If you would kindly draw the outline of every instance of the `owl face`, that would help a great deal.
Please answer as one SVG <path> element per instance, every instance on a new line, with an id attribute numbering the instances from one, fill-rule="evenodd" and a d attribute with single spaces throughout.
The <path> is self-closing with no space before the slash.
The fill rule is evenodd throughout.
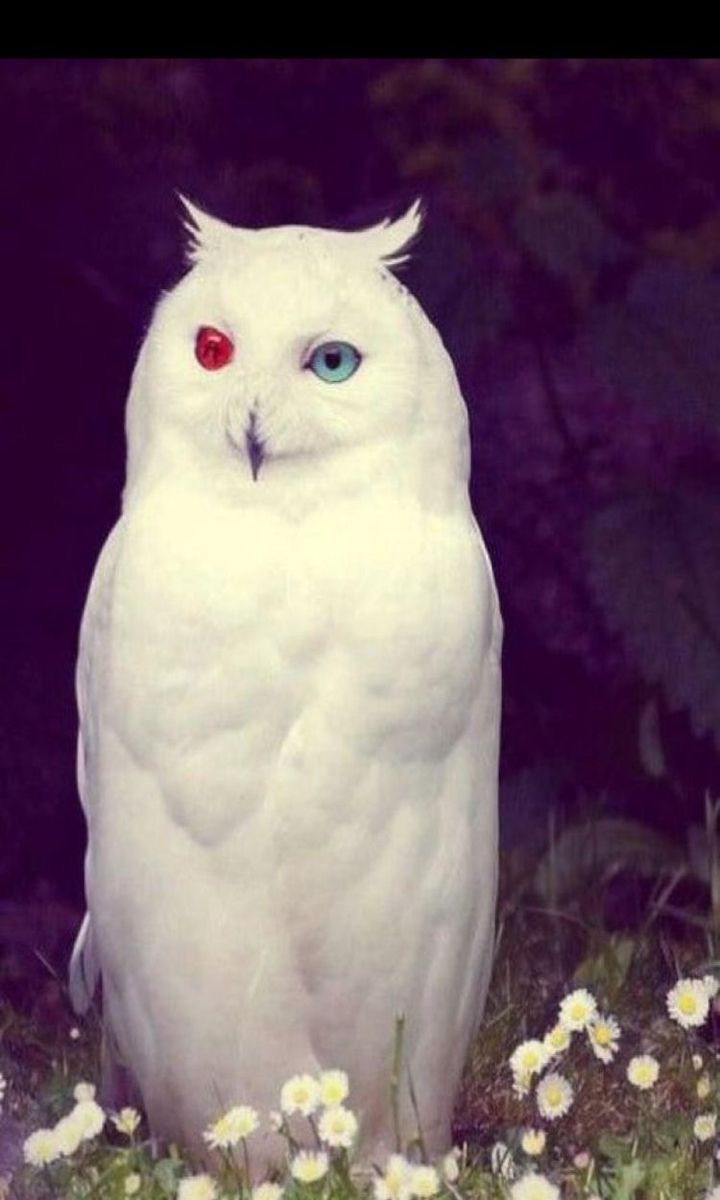
<path id="1" fill-rule="evenodd" d="M 253 231 L 229 227 L 188 205 L 195 227 L 191 271 L 159 302 L 139 360 L 128 416 L 129 442 L 162 443 L 168 451 L 211 469 L 234 472 L 261 487 L 268 474 L 294 458 L 317 459 L 347 447 L 406 436 L 417 418 L 424 353 L 417 305 L 388 269 L 420 226 L 418 205 L 398 221 L 353 234 L 295 226 Z"/>

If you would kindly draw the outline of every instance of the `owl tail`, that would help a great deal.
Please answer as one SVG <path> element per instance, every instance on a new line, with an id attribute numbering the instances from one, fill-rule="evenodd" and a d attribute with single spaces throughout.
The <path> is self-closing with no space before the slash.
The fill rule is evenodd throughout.
<path id="1" fill-rule="evenodd" d="M 100 1099 L 104 1107 L 117 1110 L 126 1106 L 138 1107 L 140 1103 L 140 1094 L 132 1076 L 123 1063 L 115 1037 L 107 1017 L 104 1012 L 102 1032 Z M 69 989 L 71 1001 L 76 1012 L 81 1015 L 85 1014 L 91 1005 L 100 981 L 100 966 L 95 945 L 89 911 L 85 916 L 77 936 L 71 957 L 69 969 Z"/>
<path id="2" fill-rule="evenodd" d="M 140 1091 L 129 1069 L 123 1064 L 120 1052 L 110 1024 L 105 1018 L 103 1024 L 101 1058 L 100 1103 L 108 1110 L 118 1110 L 127 1106 L 143 1109 L 142 1099 Z"/>

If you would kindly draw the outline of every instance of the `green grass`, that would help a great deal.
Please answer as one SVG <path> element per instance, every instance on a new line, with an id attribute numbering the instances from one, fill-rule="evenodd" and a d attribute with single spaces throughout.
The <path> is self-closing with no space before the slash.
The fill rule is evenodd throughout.
<path id="1" fill-rule="evenodd" d="M 441 1184 L 445 1200 L 508 1200 L 513 1181 L 490 1169 L 492 1147 L 501 1140 L 515 1164 L 515 1181 L 533 1167 L 560 1188 L 563 1200 L 701 1200 L 720 1179 L 720 1166 L 713 1157 L 717 1139 L 700 1142 L 692 1130 L 696 1115 L 718 1111 L 720 1084 L 716 1055 L 719 1017 L 711 1004 L 709 1017 L 698 1029 L 683 1029 L 667 1015 L 666 994 L 678 978 L 720 972 L 716 838 L 717 808 L 708 802 L 710 885 L 700 883 L 676 862 L 641 864 L 621 830 L 615 846 L 593 853 L 590 874 L 572 842 L 572 864 L 561 861 L 567 841 L 554 836 L 542 864 L 517 854 L 503 859 L 495 966 L 484 1021 L 472 1050 L 456 1109 L 456 1143 L 463 1148 L 458 1179 Z M 99 1078 L 99 1021 L 78 1022 L 61 996 L 52 1023 L 30 1018 L 21 1004 L 0 1004 L 0 1069 L 8 1081 L 3 1113 L 24 1132 L 54 1123 L 73 1107 L 73 1088 L 79 1080 Z M 179 1180 L 193 1171 L 176 1149 L 161 1159 L 152 1158 L 144 1125 L 131 1141 L 109 1126 L 72 1156 L 44 1168 L 21 1167 L 5 1190 L 14 1199 L 124 1200 L 127 1176 L 140 1176 L 139 1200 L 163 1200 L 176 1196 Z M 602 1012 L 614 1014 L 622 1029 L 617 1057 L 606 1065 L 597 1060 L 584 1033 L 574 1034 L 569 1050 L 545 1070 L 558 1070 L 570 1080 L 576 1096 L 567 1114 L 553 1121 L 541 1119 L 534 1094 L 517 1096 L 508 1060 L 514 1048 L 526 1038 L 540 1038 L 554 1025 L 562 996 L 580 985 L 592 991 Z M 344 1152 L 335 1152 L 329 1173 L 311 1186 L 285 1180 L 287 1200 L 347 1200 L 372 1194 L 372 1172 L 355 1167 Z M 649 1091 L 639 1091 L 625 1077 L 630 1057 L 650 1053 L 660 1064 L 659 1080 Z M 230 1153 L 217 1179 L 218 1197 L 245 1195 L 241 1152 L 235 1161 Z M 521 1150 L 522 1132 L 531 1127 L 546 1129 L 547 1140 L 542 1156 L 532 1159 Z M 710 1093 L 702 1099 L 697 1095 L 698 1080 L 708 1076 Z M 69 1030 L 77 1024 L 82 1036 L 73 1041 Z"/>

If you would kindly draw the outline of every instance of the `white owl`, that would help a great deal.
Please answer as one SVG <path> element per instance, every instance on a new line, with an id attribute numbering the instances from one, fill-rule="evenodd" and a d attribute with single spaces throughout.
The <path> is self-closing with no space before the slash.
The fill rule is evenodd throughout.
<path id="1" fill-rule="evenodd" d="M 83 616 L 77 677 L 80 723 L 78 777 L 90 837 L 85 868 L 88 911 L 73 953 L 70 989 L 82 1012 L 102 977 L 107 1085 L 120 1061 L 134 1082 L 154 1133 L 207 1157 L 201 1132 L 234 1103 L 276 1109 L 281 1085 L 290 1075 L 341 1066 L 350 1075 L 350 1103 L 360 1119 L 359 1154 L 379 1162 L 395 1148 L 390 1089 L 396 1016 L 405 1013 L 404 1060 L 398 1112 L 405 1142 L 418 1131 L 407 1083 L 410 1075 L 426 1145 L 432 1154 L 449 1148 L 452 1105 L 468 1046 L 481 1016 L 491 964 L 496 889 L 498 752 L 502 623 L 489 559 L 468 500 L 468 417 L 451 361 L 434 326 L 391 272 L 421 225 L 419 202 L 398 220 L 352 233 L 298 226 L 254 230 L 233 227 L 185 203 L 193 224 L 189 272 L 158 303 L 133 374 L 127 410 L 128 461 L 121 515 L 99 556 Z M 276 1132 L 253 1134 L 253 1169 L 260 1173 L 287 1148 Z"/>

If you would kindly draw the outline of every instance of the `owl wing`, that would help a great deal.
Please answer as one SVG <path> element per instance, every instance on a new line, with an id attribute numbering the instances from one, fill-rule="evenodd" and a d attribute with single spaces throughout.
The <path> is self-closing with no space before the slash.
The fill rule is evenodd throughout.
<path id="1" fill-rule="evenodd" d="M 496 663 L 500 665 L 504 636 L 504 623 L 494 571 L 491 559 L 481 531 L 473 514 L 473 521 L 474 538 L 483 563 L 484 575 L 487 582 L 487 591 L 491 612 L 491 629 L 489 653 Z"/>
<path id="2" fill-rule="evenodd" d="M 91 775 L 89 768 L 95 751 L 95 722 L 94 683 L 99 661 L 103 654 L 108 632 L 114 574 L 120 540 L 121 521 L 118 521 L 105 542 L 94 570 L 81 623 L 75 684 L 79 719 L 77 750 L 77 780 L 79 796 L 89 827 L 91 819 L 92 801 L 89 782 Z M 90 1005 L 99 980 L 100 966 L 94 939 L 90 911 L 85 915 L 74 945 L 69 966 L 69 991 L 74 1010 L 80 1014 L 86 1012 Z"/>

